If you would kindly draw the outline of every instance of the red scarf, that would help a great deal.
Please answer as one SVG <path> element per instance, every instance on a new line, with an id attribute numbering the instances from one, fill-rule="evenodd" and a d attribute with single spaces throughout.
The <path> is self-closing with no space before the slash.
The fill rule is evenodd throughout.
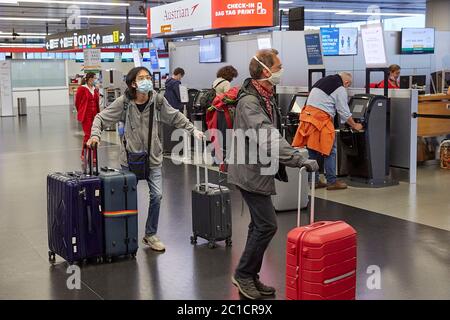
<path id="1" fill-rule="evenodd" d="M 258 81 L 253 79 L 252 82 L 253 85 L 257 91 L 263 98 L 266 103 L 266 109 L 269 114 L 271 121 L 273 121 L 273 113 L 271 103 L 271 99 L 273 95 L 273 89 L 267 89 L 261 85 Z"/>

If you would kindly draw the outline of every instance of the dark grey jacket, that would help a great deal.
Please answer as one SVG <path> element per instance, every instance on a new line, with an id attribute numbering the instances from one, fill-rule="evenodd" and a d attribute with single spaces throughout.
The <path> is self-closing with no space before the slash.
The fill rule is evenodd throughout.
<path id="1" fill-rule="evenodd" d="M 281 135 L 278 130 L 281 128 L 281 114 L 274 98 L 272 98 L 273 114 L 274 121 L 272 122 L 265 107 L 265 102 L 251 83 L 251 79 L 247 79 L 244 83 L 239 94 L 239 101 L 237 105 L 234 121 L 234 128 L 235 134 L 232 141 L 231 154 L 229 158 L 228 175 L 228 182 L 237 186 L 247 191 L 265 195 L 272 195 L 276 194 L 275 185 L 275 176 L 287 182 L 287 178 L 284 165 L 292 167 L 301 167 L 304 162 L 307 158 L 299 150 L 292 147 L 289 144 Z M 269 154 L 272 147 L 278 146 L 278 156 L 274 159 L 280 163 L 262 164 L 260 157 L 253 165 L 247 159 L 250 155 L 250 146 L 256 142 L 258 148 Z M 246 131 L 250 129 L 256 130 L 258 133 L 260 129 L 274 132 L 265 139 L 254 139 L 250 137 L 243 142 L 237 138 L 236 130 Z M 279 169 L 277 174 L 263 175 L 261 169 L 270 167 L 272 164 Z M 239 149 L 245 148 L 245 158 L 246 160 L 244 164 L 236 164 L 239 157 Z"/>
<path id="2" fill-rule="evenodd" d="M 91 136 L 101 137 L 101 132 L 106 128 L 116 124 L 121 120 L 125 120 L 125 136 L 127 144 L 127 150 L 130 152 L 138 152 L 147 151 L 148 146 L 149 124 L 150 110 L 155 104 L 156 92 L 153 92 L 148 104 L 142 113 L 138 109 L 134 102 L 129 100 L 124 96 L 120 97 L 96 116 L 92 127 Z M 151 150 L 150 155 L 150 167 L 161 167 L 163 159 L 161 137 L 161 122 L 175 127 L 186 129 L 191 135 L 194 131 L 194 125 L 180 112 L 172 107 L 164 97 L 160 94 L 159 98 L 163 100 L 160 108 L 156 108 L 154 113 Z M 126 153 L 124 145 L 124 140 L 122 137 L 120 151 L 120 163 L 124 166 L 128 166 Z M 129 107 L 124 108 L 126 101 Z"/>

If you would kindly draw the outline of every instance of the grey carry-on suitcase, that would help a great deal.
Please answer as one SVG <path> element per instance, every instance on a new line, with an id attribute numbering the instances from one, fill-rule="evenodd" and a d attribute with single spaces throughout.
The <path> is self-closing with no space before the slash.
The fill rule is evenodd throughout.
<path id="1" fill-rule="evenodd" d="M 129 255 L 135 258 L 138 248 L 138 218 L 137 195 L 137 180 L 135 174 L 129 171 L 112 169 L 107 167 L 102 167 L 99 176 L 102 188 L 102 211 L 104 223 L 104 239 L 105 255 L 108 262 L 111 262 L 113 257 L 125 256 Z"/>
<path id="2" fill-rule="evenodd" d="M 272 196 L 272 200 L 274 207 L 275 211 L 279 212 L 282 211 L 294 211 L 298 209 L 298 195 L 297 191 L 299 183 L 299 179 L 298 168 L 286 167 L 286 171 L 288 178 L 288 182 L 278 181 L 280 180 L 275 179 L 275 185 L 277 194 Z M 302 191 L 300 203 L 301 206 L 300 209 L 303 209 L 307 207 L 309 203 L 309 196 L 308 172 L 302 172 Z M 306 157 L 308 157 L 308 151 L 305 149 L 301 149 L 302 154 Z"/>
<path id="3" fill-rule="evenodd" d="M 212 249 L 216 247 L 216 241 L 225 241 L 227 246 L 231 246 L 232 242 L 231 238 L 232 234 L 231 204 L 230 191 L 227 187 L 209 183 L 208 180 L 208 170 L 205 163 L 205 183 L 200 183 L 200 169 L 198 165 L 196 166 L 197 183 L 195 187 L 192 191 L 192 218 L 193 236 L 191 236 L 191 244 L 196 244 L 198 236 L 208 241 L 208 247 Z M 205 151 L 206 149 L 206 140 L 205 142 Z"/>

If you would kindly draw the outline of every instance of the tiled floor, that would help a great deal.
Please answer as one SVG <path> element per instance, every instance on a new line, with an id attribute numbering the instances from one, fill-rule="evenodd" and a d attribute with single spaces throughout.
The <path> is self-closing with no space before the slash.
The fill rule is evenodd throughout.
<path id="1" fill-rule="evenodd" d="M 167 245 L 167 253 L 160 254 L 141 248 L 136 260 L 124 260 L 109 264 L 83 266 L 81 270 L 81 290 L 67 289 L 67 266 L 60 258 L 54 267 L 47 262 L 46 199 L 46 174 L 52 171 L 68 171 L 79 169 L 80 129 L 67 107 L 44 108 L 41 118 L 32 107 L 27 118 L 0 118 L 0 299 L 238 299 L 239 295 L 229 280 L 243 249 L 249 217 L 247 208 L 241 216 L 241 196 L 232 191 L 233 215 L 233 248 L 226 248 L 222 245 L 211 251 L 201 239 L 196 247 L 188 242 L 191 231 L 191 189 L 195 181 L 195 169 L 190 165 L 175 166 L 167 159 L 164 164 L 164 196 L 161 212 L 159 235 Z M 432 179 L 420 182 L 413 193 L 407 185 L 381 190 L 353 189 L 335 193 L 319 191 L 319 196 L 334 200 L 317 199 L 317 220 L 345 220 L 358 231 L 358 272 L 357 299 L 450 299 L 450 256 L 448 222 L 449 203 L 441 203 L 448 194 L 448 188 L 432 188 L 437 183 L 445 183 L 445 178 L 429 168 Z M 279 229 L 267 252 L 261 275 L 262 279 L 278 288 L 276 299 L 284 299 L 285 237 L 288 231 L 296 224 L 296 212 L 279 213 Z M 100 149 L 100 162 L 117 167 L 118 145 L 104 143 Z M 147 185 L 139 184 L 139 224 L 141 237 L 148 206 Z M 370 290 L 366 284 L 370 275 L 366 272 L 371 264 L 381 268 L 381 289 Z M 414 209 L 394 210 L 406 204 Z M 432 213 L 433 202 L 439 214 Z M 114 143 L 114 137 L 110 134 L 109 142 Z M 212 180 L 217 181 L 217 175 L 212 173 Z M 304 213 L 305 223 L 308 214 Z"/>

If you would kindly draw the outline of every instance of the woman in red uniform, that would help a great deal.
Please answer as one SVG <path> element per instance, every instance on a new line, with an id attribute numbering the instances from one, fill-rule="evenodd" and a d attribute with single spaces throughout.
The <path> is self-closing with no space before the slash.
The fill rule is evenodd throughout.
<path id="1" fill-rule="evenodd" d="M 400 85 L 399 81 L 401 69 L 399 65 L 395 64 L 394 64 L 389 67 L 389 73 L 388 88 L 391 89 L 400 89 Z M 384 81 L 382 81 L 376 85 L 377 88 L 384 88 Z"/>
<path id="2" fill-rule="evenodd" d="M 87 73 L 84 78 L 81 86 L 77 90 L 75 100 L 75 105 L 77 109 L 78 114 L 77 119 L 82 123 L 82 127 L 84 132 L 83 147 L 81 155 L 81 159 L 84 160 L 84 150 L 86 142 L 89 140 L 91 133 L 91 128 L 96 114 L 100 112 L 99 103 L 99 98 L 100 98 L 98 89 L 95 87 L 98 81 L 95 73 Z"/>

